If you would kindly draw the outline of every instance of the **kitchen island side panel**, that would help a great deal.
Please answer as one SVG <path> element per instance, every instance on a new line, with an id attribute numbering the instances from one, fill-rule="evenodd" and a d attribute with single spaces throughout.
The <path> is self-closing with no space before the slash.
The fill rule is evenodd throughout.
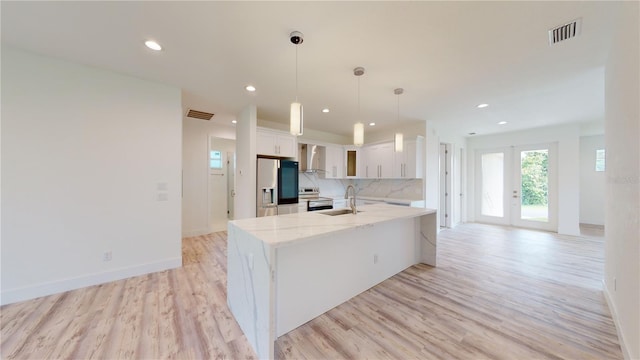
<path id="1" fill-rule="evenodd" d="M 227 250 L 227 304 L 247 339 L 260 359 L 272 359 L 274 354 L 275 332 L 275 288 L 272 275 L 273 265 L 275 261 L 275 252 L 272 247 L 231 223 L 228 224 Z"/>
<path id="2" fill-rule="evenodd" d="M 291 246 L 276 249 L 278 261 L 276 275 L 276 285 L 277 319 L 276 323 L 277 337 L 282 335 L 305 323 L 418 262 L 416 250 L 421 238 L 419 228 L 420 218 L 409 218 L 357 227 L 337 234 L 333 234 Z"/>

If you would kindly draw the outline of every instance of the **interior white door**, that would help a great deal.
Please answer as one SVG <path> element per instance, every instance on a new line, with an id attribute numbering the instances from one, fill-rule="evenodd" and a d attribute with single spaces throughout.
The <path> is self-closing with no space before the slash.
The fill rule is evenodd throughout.
<path id="1" fill-rule="evenodd" d="M 209 232 L 226 231 L 228 219 L 233 219 L 233 195 L 235 195 L 235 180 L 234 176 L 235 172 L 235 140 L 209 136 L 208 159 L 208 192 L 207 196 L 208 202 L 208 210 Z"/>
<path id="2" fill-rule="evenodd" d="M 440 206 L 439 210 L 440 216 L 440 227 L 451 227 L 451 219 L 452 211 L 451 200 L 451 170 L 452 166 L 450 144 L 440 143 L 440 150 Z"/>
<path id="3" fill-rule="evenodd" d="M 227 217 L 230 221 L 234 219 L 234 208 L 235 186 L 235 177 L 236 159 L 235 152 L 227 152 L 227 191 L 228 189 L 227 198 Z"/>
<path id="4" fill-rule="evenodd" d="M 530 145 L 477 151 L 476 156 L 476 217 L 477 221 L 497 224 L 539 229 L 553 231 L 557 231 L 557 176 L 556 165 L 557 161 L 556 144 Z"/>
<path id="5" fill-rule="evenodd" d="M 221 161 L 221 168 L 217 169 L 210 168 L 209 175 L 209 189 L 210 193 L 209 198 L 211 203 L 210 206 L 210 231 L 214 232 L 226 230 L 227 224 L 227 178 L 226 157 L 226 153 L 222 151 L 215 150 L 220 153 Z"/>

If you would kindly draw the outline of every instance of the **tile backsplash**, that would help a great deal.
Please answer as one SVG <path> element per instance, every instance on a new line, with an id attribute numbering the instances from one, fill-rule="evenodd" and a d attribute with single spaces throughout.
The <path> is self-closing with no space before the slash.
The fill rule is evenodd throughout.
<path id="1" fill-rule="evenodd" d="M 358 187 L 358 196 L 379 197 L 413 200 L 424 200 L 423 191 L 423 179 L 357 179 L 355 185 Z"/>
<path id="2" fill-rule="evenodd" d="M 319 177 L 317 173 L 299 173 L 299 187 L 318 187 L 320 190 L 322 196 L 332 197 L 343 196 L 346 190 L 347 185 L 351 184 L 353 182 L 349 180 L 326 179 Z"/>
<path id="3" fill-rule="evenodd" d="M 318 187 L 322 196 L 333 197 L 343 196 L 345 192 L 347 185 L 352 184 L 356 187 L 358 196 L 379 197 L 413 200 L 424 200 L 423 191 L 423 179 L 417 179 L 326 179 L 319 177 L 317 173 L 299 173 L 299 187 Z"/>

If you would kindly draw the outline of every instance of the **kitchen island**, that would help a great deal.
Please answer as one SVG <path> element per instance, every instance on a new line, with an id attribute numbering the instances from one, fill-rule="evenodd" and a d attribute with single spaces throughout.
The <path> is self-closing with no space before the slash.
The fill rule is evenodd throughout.
<path id="1" fill-rule="evenodd" d="M 280 336 L 411 266 L 418 263 L 436 266 L 436 210 L 384 204 L 358 206 L 358 214 L 326 215 L 332 210 L 237 220 L 229 222 L 227 250 L 227 301 L 230 309 L 260 359 L 273 359 L 275 339 Z"/>

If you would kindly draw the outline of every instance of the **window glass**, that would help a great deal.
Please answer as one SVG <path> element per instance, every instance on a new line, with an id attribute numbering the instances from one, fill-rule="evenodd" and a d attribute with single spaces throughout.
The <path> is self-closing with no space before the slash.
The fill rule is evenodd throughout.
<path id="1" fill-rule="evenodd" d="M 211 152 L 210 150 L 210 168 L 213 169 L 222 169 L 222 158 L 221 151 L 212 150 Z"/>
<path id="2" fill-rule="evenodd" d="M 605 171 L 605 150 L 603 149 L 597 149 L 596 152 L 595 171 L 600 172 Z"/>

